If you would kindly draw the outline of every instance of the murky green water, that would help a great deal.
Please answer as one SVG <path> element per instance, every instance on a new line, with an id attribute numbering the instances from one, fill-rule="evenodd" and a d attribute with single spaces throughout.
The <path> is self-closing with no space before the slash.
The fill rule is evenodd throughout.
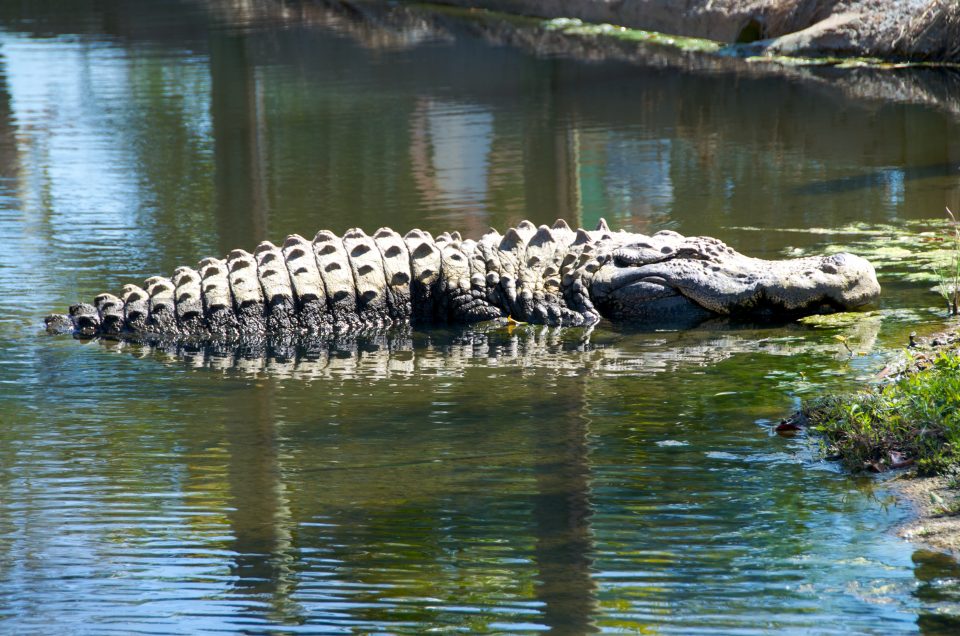
<path id="1" fill-rule="evenodd" d="M 592 225 L 603 215 L 618 227 L 716 235 L 750 254 L 771 257 L 851 239 L 846 235 L 772 230 L 904 223 L 960 208 L 960 124 L 949 108 L 851 96 L 834 79 L 691 73 L 618 63 L 592 63 L 496 44 L 454 24 L 365 22 L 348 12 L 288 4 L 282 13 L 266 3 L 77 2 L 0 4 L 0 633 L 391 633 L 458 632 L 797 633 L 956 633 L 960 611 L 960 567 L 899 540 L 889 530 L 907 514 L 885 494 L 817 459 L 813 442 L 774 436 L 770 426 L 805 394 L 856 384 L 882 365 L 882 350 L 905 342 L 905 332 L 938 327 L 937 297 L 889 271 L 884 275 L 886 318 L 867 320 L 843 333 L 862 355 L 851 360 L 830 330 L 714 325 L 682 333 L 640 333 L 620 329 L 414 332 L 321 347 L 290 359 L 226 359 L 51 338 L 40 333 L 42 315 L 69 303 L 231 248 L 324 228 L 458 229 L 471 236 L 524 219 Z"/>

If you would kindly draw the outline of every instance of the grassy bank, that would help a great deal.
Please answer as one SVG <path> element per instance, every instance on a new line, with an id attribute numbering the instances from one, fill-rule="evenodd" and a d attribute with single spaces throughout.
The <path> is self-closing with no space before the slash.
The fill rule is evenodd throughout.
<path id="1" fill-rule="evenodd" d="M 804 405 L 803 412 L 812 431 L 821 435 L 827 447 L 827 455 L 840 459 L 849 469 L 878 471 L 914 465 L 920 475 L 944 474 L 960 464 L 960 355 L 955 352 L 942 352 L 936 354 L 919 370 L 902 375 L 899 379 L 850 396 L 821 398 Z"/>

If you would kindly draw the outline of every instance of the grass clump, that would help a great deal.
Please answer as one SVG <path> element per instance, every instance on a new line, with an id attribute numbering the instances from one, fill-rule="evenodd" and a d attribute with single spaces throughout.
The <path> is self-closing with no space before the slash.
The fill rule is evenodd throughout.
<path id="1" fill-rule="evenodd" d="M 839 459 L 850 469 L 880 471 L 914 465 L 921 475 L 945 474 L 960 465 L 960 354 L 949 352 L 936 355 L 925 368 L 902 377 L 896 381 L 847 397 L 821 398 L 803 406 L 811 429 L 822 436 L 830 456 Z"/>
<path id="2" fill-rule="evenodd" d="M 949 263 L 944 267 L 934 266 L 938 281 L 938 290 L 946 302 L 949 315 L 955 316 L 960 314 L 960 224 L 951 210 L 947 207 L 946 212 L 949 218 L 950 230 L 947 241 L 950 247 L 950 256 Z"/>

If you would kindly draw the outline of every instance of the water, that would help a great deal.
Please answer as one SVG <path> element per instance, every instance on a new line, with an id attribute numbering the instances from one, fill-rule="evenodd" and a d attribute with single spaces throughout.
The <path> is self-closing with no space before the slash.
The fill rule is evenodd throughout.
<path id="1" fill-rule="evenodd" d="M 817 458 L 814 441 L 776 437 L 770 427 L 805 395 L 859 384 L 910 331 L 938 328 L 937 299 L 919 285 L 882 271 L 885 315 L 843 332 L 863 355 L 851 359 L 831 332 L 799 327 L 709 325 L 686 333 L 646 333 L 604 325 L 590 333 L 529 328 L 483 331 L 437 329 L 323 346 L 291 358 L 233 358 L 47 337 L 39 332 L 44 313 L 208 255 L 321 228 L 457 229 L 471 236 L 525 219 L 592 226 L 603 215 L 616 227 L 715 235 L 754 255 L 770 257 L 850 239 L 847 235 L 772 230 L 903 223 L 960 208 L 960 126 L 948 103 L 869 97 L 846 89 L 856 75 L 690 72 L 614 61 L 591 62 L 500 44 L 449 18 L 372 22 L 313 4 L 123 2 L 0 5 L 0 632 L 89 634 L 534 632 L 791 633 L 954 633 L 960 577 L 956 562 L 903 542 L 890 531 L 908 512 L 868 479 L 854 479 Z"/>

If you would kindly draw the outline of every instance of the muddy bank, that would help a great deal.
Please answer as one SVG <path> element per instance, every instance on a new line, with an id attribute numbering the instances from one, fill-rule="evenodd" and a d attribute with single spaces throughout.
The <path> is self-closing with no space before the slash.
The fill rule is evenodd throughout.
<path id="1" fill-rule="evenodd" d="M 893 59 L 960 61 L 960 4 L 952 0 L 691 0 L 681 3 L 667 0 L 438 0 L 442 3 L 547 18 L 568 17 L 595 23 L 607 23 L 677 35 L 709 39 L 724 43 L 750 43 L 757 54 L 866 56 Z"/>
<path id="2" fill-rule="evenodd" d="M 951 478 L 945 476 L 929 477 L 920 477 L 912 472 L 893 477 L 883 484 L 912 506 L 916 517 L 897 529 L 897 534 L 906 540 L 929 547 L 938 551 L 947 552 L 960 557 L 960 515 L 956 512 L 960 501 L 958 489 L 951 487 Z"/>

